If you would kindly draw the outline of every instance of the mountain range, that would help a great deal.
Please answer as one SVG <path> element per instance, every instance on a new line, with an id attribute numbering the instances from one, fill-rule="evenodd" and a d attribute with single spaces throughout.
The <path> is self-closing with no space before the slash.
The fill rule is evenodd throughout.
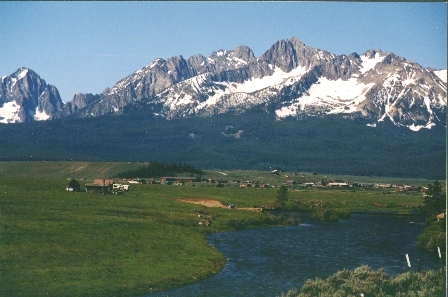
<path id="1" fill-rule="evenodd" d="M 185 162 L 201 169 L 250 169 L 269 170 L 273 168 L 295 171 L 361 175 L 419 177 L 435 179 L 446 179 L 446 117 L 447 71 L 427 68 L 391 53 L 384 53 L 379 49 L 367 51 L 363 54 L 337 55 L 307 46 L 296 38 L 277 42 L 257 59 L 250 48 L 242 45 L 233 50 L 217 50 L 208 57 L 198 55 L 185 59 L 181 56 L 156 60 L 106 89 L 100 94 L 76 94 L 70 102 L 63 103 L 56 87 L 48 84 L 32 70 L 24 67 L 0 80 L 0 124 L 0 138 L 4 139 L 0 148 L 0 161 L 23 160 L 142 161 Z"/>
<path id="2" fill-rule="evenodd" d="M 186 59 L 181 56 L 156 60 L 106 89 L 100 94 L 76 94 L 70 102 L 63 103 L 56 87 L 49 85 L 32 70 L 24 67 L 9 76 L 2 77 L 0 85 L 0 123 L 30 122 L 44 120 L 92 117 L 122 113 L 131 110 L 144 109 L 149 115 L 168 120 L 199 117 L 210 117 L 220 114 L 242 114 L 254 108 L 275 116 L 277 120 L 307 116 L 335 116 L 348 120 L 362 120 L 365 124 L 373 127 L 386 119 L 395 125 L 417 131 L 437 125 L 446 126 L 447 71 L 427 68 L 392 53 L 384 53 L 379 49 L 367 51 L 363 54 L 338 55 L 310 47 L 294 37 L 288 40 L 281 40 L 272 45 L 264 54 L 257 58 L 248 46 L 240 46 L 233 50 L 219 50 L 206 57 L 199 54 Z"/>

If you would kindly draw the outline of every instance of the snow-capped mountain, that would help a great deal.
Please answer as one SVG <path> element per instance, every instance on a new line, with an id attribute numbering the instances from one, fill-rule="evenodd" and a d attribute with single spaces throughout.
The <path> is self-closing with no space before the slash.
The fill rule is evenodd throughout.
<path id="1" fill-rule="evenodd" d="M 337 55 L 310 47 L 294 37 L 288 40 L 280 40 L 257 59 L 250 48 L 241 45 L 234 50 L 221 50 L 213 52 L 209 57 L 198 55 L 185 59 L 181 56 L 156 60 L 125 78 L 99 95 L 77 94 L 73 100 L 51 115 L 52 119 L 70 116 L 86 117 L 122 112 L 128 106 L 147 106 L 152 114 L 169 119 L 199 116 L 211 116 L 222 113 L 242 113 L 252 108 L 258 108 L 275 115 L 280 120 L 285 117 L 339 115 L 345 118 L 361 118 L 371 127 L 386 119 L 398 126 L 404 126 L 416 131 L 436 125 L 446 125 L 447 72 L 423 67 L 418 64 L 391 53 L 384 53 L 380 50 L 369 50 L 363 54 Z"/>
<path id="2" fill-rule="evenodd" d="M 1 78 L 0 87 L 0 123 L 7 123 L 24 122 L 46 120 L 50 118 L 55 112 L 61 109 L 64 104 L 60 97 L 59 93 L 56 87 L 46 84 L 45 80 L 41 79 L 34 71 L 24 67 L 22 67 L 9 76 L 5 76 Z"/>
<path id="3" fill-rule="evenodd" d="M 384 53 L 379 50 L 370 50 L 363 54 L 337 55 L 307 46 L 296 38 L 277 42 L 259 58 L 255 58 L 251 49 L 242 45 L 234 50 L 221 50 L 214 52 L 207 58 L 201 55 L 197 55 L 185 60 L 181 55 L 167 60 L 157 59 L 147 66 L 118 82 L 113 88 L 105 90 L 98 99 L 79 112 L 79 116 L 97 116 L 102 114 L 119 112 L 123 107 L 136 101 L 141 101 L 154 106 L 157 114 L 168 119 L 197 116 L 211 116 L 215 114 L 230 112 L 241 112 L 254 107 L 261 107 L 269 112 L 274 112 L 279 119 L 290 116 L 338 114 L 350 118 L 365 118 L 371 126 L 387 118 L 397 125 L 417 130 L 439 124 L 446 125 L 446 71 L 433 71 L 391 53 Z M 63 112 L 53 117 L 66 116 Z"/>

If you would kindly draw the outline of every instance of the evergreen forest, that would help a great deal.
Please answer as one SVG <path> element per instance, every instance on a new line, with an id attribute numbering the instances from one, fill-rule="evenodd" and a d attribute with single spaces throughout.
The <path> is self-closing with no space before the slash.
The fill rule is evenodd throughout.
<path id="1" fill-rule="evenodd" d="M 397 127 L 387 120 L 371 128 L 362 120 L 344 119 L 335 116 L 290 118 L 278 120 L 271 114 L 258 110 L 217 115 L 210 117 L 197 117 L 169 121 L 152 115 L 144 110 L 89 118 L 70 118 L 40 122 L 0 125 L 0 137 L 4 140 L 0 148 L 0 161 L 43 160 L 115 161 L 144 162 L 154 161 L 169 163 L 186 164 L 203 169 L 246 169 L 269 170 L 276 168 L 290 171 L 375 176 L 420 177 L 431 179 L 446 179 L 446 128 L 438 126 L 416 132 L 403 127 Z"/>

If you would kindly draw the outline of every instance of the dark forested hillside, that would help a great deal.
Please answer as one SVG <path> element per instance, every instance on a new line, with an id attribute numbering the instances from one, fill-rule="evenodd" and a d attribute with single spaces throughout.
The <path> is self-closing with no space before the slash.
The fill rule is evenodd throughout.
<path id="1" fill-rule="evenodd" d="M 445 128 L 435 127 L 414 132 L 406 128 L 402 129 L 384 121 L 376 128 L 368 127 L 365 123 L 329 117 L 308 117 L 278 121 L 271 115 L 258 111 L 250 111 L 240 115 L 228 114 L 211 117 L 185 119 L 168 121 L 147 116 L 143 113 L 130 113 L 92 118 L 56 120 L 45 122 L 0 125 L 0 136 L 3 140 L 0 146 L 0 160 L 75 160 L 98 161 L 152 161 L 186 163 L 202 169 L 258 169 L 267 170 L 276 167 L 288 170 L 360 175 L 425 177 L 432 179 L 445 179 L 446 171 L 445 163 L 446 157 Z"/>

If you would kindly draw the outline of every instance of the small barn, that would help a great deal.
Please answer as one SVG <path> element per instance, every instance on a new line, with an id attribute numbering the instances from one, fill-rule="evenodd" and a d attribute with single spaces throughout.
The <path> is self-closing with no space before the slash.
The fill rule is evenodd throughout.
<path id="1" fill-rule="evenodd" d="M 85 188 L 87 192 L 94 193 L 100 193 L 105 194 L 112 190 L 112 189 L 114 182 L 113 180 L 105 179 L 94 179 L 93 183 L 91 184 L 85 184 Z"/>

